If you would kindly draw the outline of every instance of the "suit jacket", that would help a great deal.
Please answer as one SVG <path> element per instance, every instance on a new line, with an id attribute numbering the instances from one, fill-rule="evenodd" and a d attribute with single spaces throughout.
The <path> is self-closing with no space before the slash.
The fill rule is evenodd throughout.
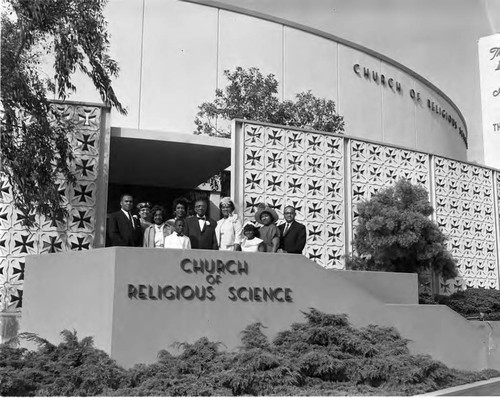
<path id="1" fill-rule="evenodd" d="M 131 222 L 121 209 L 120 210 L 109 215 L 109 234 L 111 242 L 111 246 L 141 246 L 142 242 L 142 229 L 139 220 L 133 217 L 132 218 L 134 222 L 135 228 L 133 228 Z"/>
<path id="2" fill-rule="evenodd" d="M 288 253 L 301 254 L 305 246 L 306 242 L 306 229 L 304 225 L 294 220 L 286 234 L 284 234 L 284 230 L 286 223 L 278 226 L 281 233 L 280 244 L 279 248 L 287 252 Z"/>
<path id="3" fill-rule="evenodd" d="M 189 238 L 191 243 L 191 248 L 195 249 L 199 249 L 218 250 L 218 245 L 216 237 L 215 230 L 217 224 L 215 220 L 207 217 L 205 224 L 205 227 L 201 231 L 197 216 L 190 216 L 185 219 L 186 229 L 186 234 Z"/>

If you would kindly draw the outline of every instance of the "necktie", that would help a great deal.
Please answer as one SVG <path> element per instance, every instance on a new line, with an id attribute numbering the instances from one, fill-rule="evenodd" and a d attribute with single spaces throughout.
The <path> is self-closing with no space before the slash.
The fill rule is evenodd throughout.
<path id="1" fill-rule="evenodd" d="M 133 218 L 131 213 L 129 212 L 128 211 L 129 222 L 130 220 L 133 229 L 135 229 L 135 226 Z"/>
<path id="2" fill-rule="evenodd" d="M 284 235 L 286 235 L 290 227 L 290 224 L 288 223 L 287 222 L 284 230 Z"/>

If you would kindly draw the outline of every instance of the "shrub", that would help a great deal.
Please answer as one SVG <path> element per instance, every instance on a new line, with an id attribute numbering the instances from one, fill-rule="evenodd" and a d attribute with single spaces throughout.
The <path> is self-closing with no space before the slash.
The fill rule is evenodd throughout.
<path id="1" fill-rule="evenodd" d="M 465 290 L 456 292 L 450 295 L 433 295 L 435 296 L 421 294 L 419 297 L 420 304 L 439 304 L 446 305 L 466 318 L 474 318 L 492 321 L 496 321 L 500 320 L 500 290 L 492 289 L 469 288 Z"/>
<path id="2" fill-rule="evenodd" d="M 120 387 L 127 377 L 127 372 L 116 364 L 105 352 L 94 348 L 92 338 L 87 337 L 79 341 L 75 332 L 63 331 L 61 334 L 63 338 L 63 342 L 56 346 L 45 340 L 33 335 L 26 335 L 22 336 L 37 343 L 39 347 L 37 351 L 31 351 L 21 348 L 13 348 L 6 345 L 0 345 L 0 395 L 5 396 L 19 395 L 26 396 L 66 396 L 70 395 L 87 396 L 106 395 Z"/>
<path id="3" fill-rule="evenodd" d="M 91 396 L 159 396 L 308 395 L 413 395 L 500 375 L 498 371 L 468 372 L 453 370 L 427 356 L 410 354 L 406 342 L 394 328 L 371 325 L 360 329 L 351 326 L 346 315 L 329 315 L 312 309 L 305 314 L 306 322 L 293 324 L 289 329 L 281 332 L 270 342 L 262 332 L 263 325 L 257 323 L 249 326 L 242 332 L 242 346 L 233 352 L 221 351 L 220 345 L 203 338 L 192 344 L 179 344 L 182 354 L 175 356 L 164 350 L 160 351 L 156 362 L 148 365 L 140 364 L 126 370 L 120 367 L 103 352 L 92 347 L 92 339 L 77 340 L 76 333 L 62 332 L 64 342 L 56 346 L 38 337 L 31 337 L 40 344 L 37 352 L 0 345 L 0 396 L 28 396 L 70 395 Z"/>
<path id="4" fill-rule="evenodd" d="M 357 254 L 346 259 L 346 268 L 353 269 L 398 272 L 406 272 L 419 273 L 430 269 L 442 275 L 444 279 L 454 278 L 458 275 L 455 261 L 445 246 L 446 239 L 436 223 L 429 218 L 434 211 L 428 199 L 428 193 L 422 186 L 414 185 L 404 179 L 400 179 L 394 186 L 379 191 L 369 199 L 358 204 L 358 210 L 359 218 L 353 242 L 353 246 Z"/>

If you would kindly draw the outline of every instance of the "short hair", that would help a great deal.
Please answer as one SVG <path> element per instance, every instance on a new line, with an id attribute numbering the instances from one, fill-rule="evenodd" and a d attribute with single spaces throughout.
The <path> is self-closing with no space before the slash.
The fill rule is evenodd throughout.
<path id="1" fill-rule="evenodd" d="M 124 193 L 122 194 L 121 194 L 120 198 L 120 202 L 122 201 L 125 196 L 129 196 L 132 197 L 133 200 L 133 195 L 132 195 L 129 193 Z"/>
<path id="2" fill-rule="evenodd" d="M 260 238 L 260 232 L 258 228 L 253 224 L 251 223 L 247 223 L 243 228 L 243 233 L 249 231 L 253 231 L 256 238 Z"/>
<path id="3" fill-rule="evenodd" d="M 177 205 L 179 204 L 183 205 L 186 211 L 187 211 L 188 207 L 188 203 L 187 199 L 186 199 L 182 197 L 174 199 L 172 209 L 175 212 Z"/>
<path id="4" fill-rule="evenodd" d="M 249 231 L 257 231 L 257 227 L 254 225 L 250 223 L 247 223 L 243 228 L 243 230 L 244 232 Z"/>
<path id="5" fill-rule="evenodd" d="M 154 218 L 154 216 L 157 211 L 161 211 L 161 214 L 164 220 L 166 219 L 166 212 L 164 207 L 159 205 L 155 205 L 151 210 L 151 214 Z"/>

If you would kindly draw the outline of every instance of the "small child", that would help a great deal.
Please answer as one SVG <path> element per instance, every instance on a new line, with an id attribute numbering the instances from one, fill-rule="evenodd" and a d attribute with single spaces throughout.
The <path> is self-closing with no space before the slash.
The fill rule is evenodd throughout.
<path id="1" fill-rule="evenodd" d="M 258 231 L 256 227 L 252 223 L 247 223 L 243 229 L 244 237 L 241 244 L 241 250 L 245 252 L 265 252 L 265 245 L 263 242 L 263 240 L 257 237 Z"/>
<path id="2" fill-rule="evenodd" d="M 191 249 L 191 244 L 189 238 L 182 233 L 185 227 L 185 223 L 184 219 L 176 219 L 174 225 L 174 232 L 166 237 L 165 236 L 164 248 L 185 249 Z"/>

